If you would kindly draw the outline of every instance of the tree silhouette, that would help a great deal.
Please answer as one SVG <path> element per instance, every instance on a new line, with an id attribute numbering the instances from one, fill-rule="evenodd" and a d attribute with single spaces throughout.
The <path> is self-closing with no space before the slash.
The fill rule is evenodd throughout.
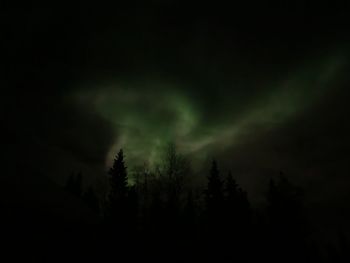
<path id="1" fill-rule="evenodd" d="M 232 260 L 241 260 L 244 256 L 244 251 L 248 246 L 248 241 L 250 234 L 250 206 L 246 192 L 242 190 L 236 182 L 233 177 L 231 172 L 229 172 L 226 178 L 225 185 L 225 205 L 224 218 L 223 223 L 225 227 L 224 235 L 227 241 L 225 245 L 226 250 L 224 251 L 230 252 L 230 246 L 236 249 L 234 254 L 228 253 L 228 257 L 232 258 Z"/>
<path id="2" fill-rule="evenodd" d="M 221 212 L 219 211 L 222 206 L 224 200 L 223 191 L 223 183 L 220 177 L 220 174 L 215 159 L 212 163 L 212 165 L 208 179 L 207 189 L 206 189 L 205 193 L 206 207 L 208 211 L 208 212 L 213 214 L 216 212 Z"/>
<path id="3" fill-rule="evenodd" d="M 177 206 L 183 190 L 185 184 L 186 178 L 189 172 L 189 164 L 186 158 L 182 154 L 177 153 L 175 145 L 171 142 L 167 147 L 165 154 L 164 165 L 164 172 L 163 172 L 166 176 L 167 194 L 167 198 L 170 206 Z"/>
<path id="4" fill-rule="evenodd" d="M 269 236 L 273 246 L 277 249 L 278 253 L 275 253 L 275 256 L 280 257 L 282 256 L 287 257 L 283 260 L 290 262 L 299 259 L 302 255 L 306 256 L 306 238 L 308 226 L 303 207 L 303 195 L 301 189 L 291 184 L 285 176 L 281 173 L 277 182 L 271 179 L 269 185 L 267 196 L 268 205 L 267 210 L 269 218 L 269 229 L 270 231 Z"/>
<path id="5" fill-rule="evenodd" d="M 126 224 L 128 216 L 127 217 L 128 210 L 127 206 L 128 204 L 127 200 L 128 194 L 128 184 L 127 169 L 124 162 L 124 156 L 122 148 L 116 156 L 112 167 L 109 171 L 110 179 L 110 190 L 108 198 L 108 209 L 107 216 L 111 220 L 120 222 L 120 224 Z M 121 230 L 125 230 L 122 227 Z"/>
<path id="6" fill-rule="evenodd" d="M 121 148 L 114 161 L 112 168 L 111 167 L 109 171 L 111 186 L 111 198 L 123 199 L 127 196 L 128 186 L 127 168 L 126 165 L 125 167 L 123 150 Z"/>
<path id="7" fill-rule="evenodd" d="M 205 191 L 205 202 L 206 206 L 205 223 L 206 227 L 207 239 L 208 251 L 212 251 L 223 245 L 221 236 L 224 230 L 225 231 L 223 223 L 224 213 L 224 204 L 223 185 L 217 165 L 216 161 L 213 160 L 208 179 L 207 189 Z"/>
<path id="8" fill-rule="evenodd" d="M 149 251 L 156 247 L 168 254 L 175 253 L 180 259 L 188 250 L 197 253 L 193 260 L 202 260 L 197 256 L 217 262 L 248 262 L 263 258 L 269 262 L 310 262 L 314 259 L 322 258 L 318 244 L 307 244 L 308 224 L 304 210 L 302 189 L 293 185 L 282 173 L 279 178 L 270 181 L 266 197 L 267 203 L 266 209 L 253 210 L 249 202 L 247 193 L 236 181 L 230 171 L 224 179 L 215 159 L 211 164 L 204 193 L 202 188 L 195 185 L 186 184 L 186 177 L 189 171 L 187 160 L 181 155 L 177 153 L 174 145 L 169 145 L 162 164 L 154 167 L 140 167 L 136 172 L 134 185 L 128 185 L 128 176 L 124 153 L 122 149 L 118 152 L 108 173 L 110 185 L 106 198 L 100 201 L 107 203 L 100 207 L 100 202 L 91 186 L 82 195 L 82 173 L 73 173 L 67 179 L 65 189 L 74 195 L 81 198 L 94 212 L 105 215 L 105 224 L 96 224 L 96 230 L 105 227 L 102 238 L 112 247 L 129 246 L 130 242 L 138 249 Z M 349 244 L 346 236 L 340 235 L 338 246 L 333 244 L 323 253 L 328 254 L 330 261 L 348 262 L 349 255 Z M 96 234 L 92 226 L 91 233 Z"/>
<path id="9" fill-rule="evenodd" d="M 236 229 L 239 229 L 240 226 L 238 224 L 239 211 L 238 206 L 239 198 L 238 185 L 235 180 L 234 180 L 231 172 L 229 172 L 227 178 L 226 177 L 225 190 L 225 217 L 224 217 L 226 228 L 226 235 L 231 237 L 233 237 L 235 242 L 237 237 Z"/>

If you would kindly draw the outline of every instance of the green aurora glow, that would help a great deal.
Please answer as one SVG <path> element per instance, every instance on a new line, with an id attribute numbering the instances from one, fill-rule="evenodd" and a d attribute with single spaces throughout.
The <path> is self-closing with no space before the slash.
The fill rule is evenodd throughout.
<path id="1" fill-rule="evenodd" d="M 230 83 L 226 83 L 224 88 L 229 92 L 220 98 L 221 108 L 216 108 L 214 104 L 210 109 L 214 114 L 207 114 L 208 110 L 200 104 L 201 97 L 195 97 L 188 91 L 192 89 L 190 84 L 163 81 L 159 79 L 120 80 L 116 79 L 107 84 L 96 84 L 96 88 L 91 88 L 87 91 L 82 92 L 78 91 L 74 95 L 79 103 L 95 108 L 102 117 L 113 123 L 115 134 L 115 141 L 106 157 L 106 165 L 110 165 L 113 157 L 119 148 L 123 148 L 126 152 L 129 163 L 139 165 L 145 162 L 152 166 L 159 163 L 165 146 L 170 142 L 175 142 L 179 150 L 186 155 L 191 156 L 192 163 L 196 166 L 211 156 L 211 152 L 219 152 L 244 142 L 248 134 L 254 133 L 256 137 L 260 126 L 265 130 L 273 129 L 295 118 L 323 98 L 342 65 L 343 60 L 338 55 L 321 61 L 310 63 L 289 74 L 287 78 L 274 85 L 263 89 L 263 95 L 252 95 L 242 108 L 236 106 L 242 104 L 239 96 L 235 94 L 235 87 Z"/>

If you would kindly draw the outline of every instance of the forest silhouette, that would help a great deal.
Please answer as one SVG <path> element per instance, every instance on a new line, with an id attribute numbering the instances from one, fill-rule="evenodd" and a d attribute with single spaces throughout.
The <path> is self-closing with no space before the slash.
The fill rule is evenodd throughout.
<path id="1" fill-rule="evenodd" d="M 83 187 L 83 173 L 72 173 L 67 179 L 63 191 L 73 200 L 78 200 L 80 206 L 85 207 L 91 220 L 89 222 L 66 220 L 49 213 L 46 209 L 31 207 L 21 210 L 3 206 L 2 224 L 7 244 L 13 247 L 25 247 L 27 252 L 19 255 L 26 258 L 37 257 L 47 260 L 68 258 L 79 260 L 90 260 L 115 259 L 116 262 L 125 260 L 179 262 L 187 261 L 234 262 L 253 262 L 263 260 L 267 262 L 349 262 L 347 237 L 340 233 L 336 244 L 329 243 L 328 247 L 322 247 L 316 242 L 313 227 L 304 204 L 304 194 L 302 189 L 290 182 L 286 176 L 281 172 L 277 180 L 272 178 L 266 188 L 266 206 L 262 209 L 256 209 L 251 205 L 248 194 L 237 182 L 231 172 L 223 173 L 215 159 L 206 175 L 206 185 L 202 187 L 191 181 L 191 169 L 189 160 L 177 152 L 174 145 L 170 144 L 165 152 L 162 164 L 152 169 L 145 167 L 132 175 L 133 179 L 131 184 L 123 150 L 118 152 L 107 174 L 108 188 L 102 196 L 97 194 L 93 186 Z"/>
<path id="2" fill-rule="evenodd" d="M 330 245 L 325 249 L 319 246 L 313 237 L 313 229 L 304 204 L 304 193 L 300 187 L 293 185 L 282 172 L 277 180 L 272 178 L 266 188 L 266 206 L 261 210 L 254 209 L 249 201 L 248 194 L 237 182 L 230 170 L 226 175 L 221 171 L 216 160 L 212 160 L 211 167 L 206 176 L 206 185 L 204 189 L 190 182 L 191 170 L 189 160 L 177 152 L 174 145 L 170 144 L 165 152 L 163 163 L 152 170 L 146 167 L 133 174 L 134 184 L 129 183 L 128 171 L 122 148 L 115 157 L 113 164 L 108 173 L 109 188 L 104 198 L 98 198 L 91 186 L 86 192 L 82 192 L 82 177 L 81 173 L 71 175 L 67 180 L 66 191 L 82 199 L 99 219 L 94 229 L 99 241 L 107 248 L 108 254 L 134 259 L 145 259 L 180 262 L 189 260 L 194 261 L 231 262 L 251 262 L 259 260 L 267 260 L 267 262 L 348 262 L 347 240 L 343 234 L 339 236 L 339 245 Z M 130 250 L 130 255 L 122 254 Z"/>

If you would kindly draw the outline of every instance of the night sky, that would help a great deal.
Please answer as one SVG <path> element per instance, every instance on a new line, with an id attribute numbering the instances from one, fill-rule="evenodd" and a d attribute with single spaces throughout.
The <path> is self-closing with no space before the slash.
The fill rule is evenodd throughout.
<path id="1" fill-rule="evenodd" d="M 32 167 L 62 185 L 71 171 L 82 171 L 86 180 L 100 187 L 107 170 L 120 147 L 124 149 L 129 172 L 146 162 L 151 168 L 160 162 L 164 148 L 169 142 L 174 142 L 182 153 L 190 157 L 195 178 L 205 178 L 212 158 L 216 158 L 223 172 L 231 170 L 238 182 L 243 185 L 254 199 L 258 200 L 269 178 L 277 176 L 281 170 L 290 178 L 306 188 L 314 208 L 320 206 L 335 209 L 344 220 L 350 215 L 346 200 L 350 200 L 349 158 L 350 134 L 348 101 L 350 79 L 348 13 L 345 6 L 298 1 L 246 3 L 230 7 L 216 2 L 206 4 L 171 0 L 165 1 L 132 1 L 112 7 L 86 3 L 65 5 L 49 3 L 45 6 L 28 3 L 21 7 L 4 5 L 1 9 L 1 47 L 3 70 L 1 104 L 7 166 L 8 171 L 19 165 Z"/>

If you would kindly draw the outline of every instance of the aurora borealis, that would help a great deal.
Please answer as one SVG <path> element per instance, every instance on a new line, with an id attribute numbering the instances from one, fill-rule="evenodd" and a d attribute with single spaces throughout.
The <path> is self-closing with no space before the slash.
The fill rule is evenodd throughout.
<path id="1" fill-rule="evenodd" d="M 208 93 L 195 96 L 190 91 L 198 89 L 198 83 L 188 83 L 141 77 L 136 80 L 125 80 L 113 79 L 101 84 L 97 83 L 87 91 L 83 89 L 76 91 L 73 96 L 77 102 L 89 109 L 95 109 L 100 116 L 112 123 L 115 136 L 107 155 L 106 163 L 108 167 L 118 149 L 123 148 L 127 154 L 131 164 L 140 166 L 145 162 L 151 166 L 160 164 L 166 145 L 171 142 L 175 143 L 181 153 L 190 156 L 193 163 L 199 166 L 215 155 L 221 154 L 230 149 L 234 149 L 235 145 L 244 145 L 247 134 L 254 134 L 257 138 L 261 129 L 265 132 L 276 129 L 301 115 L 323 99 L 341 71 L 344 64 L 344 57 L 332 55 L 301 66 L 287 75 L 285 79 L 260 87 L 263 90 L 249 95 L 243 102 L 249 106 L 243 105 L 238 93 L 246 88 L 243 82 L 242 87 L 235 87 L 235 81 L 222 83 L 217 87 L 212 86 Z M 201 104 L 202 100 L 208 101 L 206 105 Z M 224 94 L 215 94 L 219 89 Z M 211 101 L 213 95 L 217 101 Z M 215 109 L 218 100 L 220 105 Z"/>
<path id="2" fill-rule="evenodd" d="M 82 171 L 87 182 L 102 190 L 107 170 L 120 147 L 124 149 L 129 172 L 146 162 L 152 167 L 161 161 L 163 149 L 168 142 L 175 142 L 179 151 L 189 157 L 197 178 L 206 179 L 209 162 L 215 157 L 224 174 L 230 169 L 237 180 L 254 198 L 263 192 L 260 186 L 283 171 L 314 194 L 311 201 L 320 206 L 332 204 L 343 207 L 345 200 L 349 200 L 349 156 L 348 152 L 350 128 L 348 119 L 349 75 L 349 17 L 346 8 L 308 4 L 304 1 L 288 1 L 280 6 L 263 2 L 251 3 L 239 3 L 234 7 L 213 3 L 196 3 L 170 0 L 166 1 L 131 1 L 112 8 L 91 3 L 79 3 L 39 6 L 29 4 L 19 11 L 16 6 L 10 6 L 1 18 L 5 39 L 2 43 L 4 73 L 0 83 L 4 88 L 1 98 L 5 133 L 8 170 L 21 164 L 40 171 L 61 186 L 72 171 Z"/>

